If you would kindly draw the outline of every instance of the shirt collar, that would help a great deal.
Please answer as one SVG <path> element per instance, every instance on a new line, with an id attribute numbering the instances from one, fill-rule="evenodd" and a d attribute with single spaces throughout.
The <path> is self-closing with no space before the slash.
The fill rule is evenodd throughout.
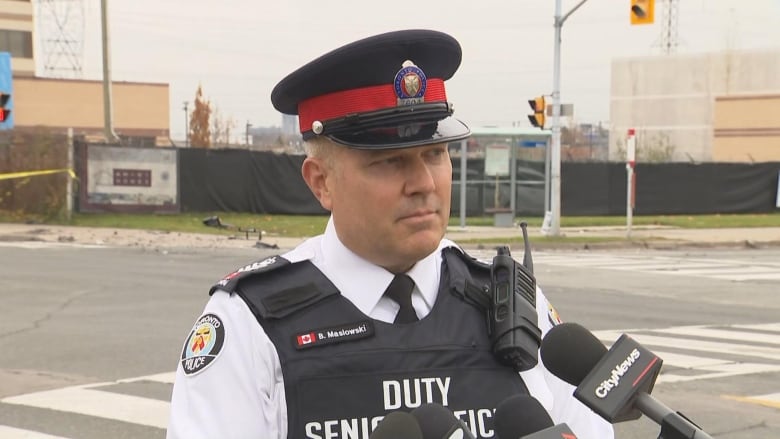
<path id="1" fill-rule="evenodd" d="M 340 291 L 342 295 L 352 302 L 362 312 L 367 315 L 371 315 L 394 275 L 385 269 L 370 262 L 359 256 L 350 250 L 339 240 L 331 217 L 328 222 L 321 241 L 320 258 L 315 258 L 314 263 L 330 280 Z M 418 262 L 407 274 L 414 280 L 417 290 L 430 310 L 435 302 L 439 285 L 442 259 L 441 250 L 446 247 L 455 245 L 447 239 L 441 241 L 437 250 Z"/>

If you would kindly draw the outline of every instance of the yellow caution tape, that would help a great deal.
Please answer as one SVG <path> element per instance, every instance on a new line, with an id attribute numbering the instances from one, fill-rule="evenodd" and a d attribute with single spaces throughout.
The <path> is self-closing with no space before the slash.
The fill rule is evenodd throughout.
<path id="1" fill-rule="evenodd" d="M 64 169 L 59 169 L 45 170 L 31 171 L 8 173 L 4 174 L 0 174 L 0 180 L 20 178 L 42 175 L 46 175 L 67 172 L 71 178 L 76 179 L 77 177 L 73 169 L 68 168 Z"/>

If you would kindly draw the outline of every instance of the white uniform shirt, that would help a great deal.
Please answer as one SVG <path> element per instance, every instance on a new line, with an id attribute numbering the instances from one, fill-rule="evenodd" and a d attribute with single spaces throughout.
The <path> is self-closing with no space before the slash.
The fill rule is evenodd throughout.
<path id="1" fill-rule="evenodd" d="M 207 303 L 203 313 L 217 315 L 224 326 L 224 344 L 216 359 L 206 367 L 191 375 L 185 374 L 180 363 L 176 373 L 167 439 L 283 439 L 287 438 L 287 411 L 282 371 L 276 349 L 244 301 L 237 295 L 216 291 Z M 330 220 L 324 234 L 307 240 L 291 251 L 281 256 L 292 262 L 310 260 L 338 288 L 342 295 L 370 318 L 392 323 L 399 308 L 398 304 L 382 295 L 394 276 L 390 272 L 363 259 L 346 248 L 338 238 Z M 574 387 L 557 378 L 545 369 L 540 361 L 536 367 L 520 373 L 529 391 L 546 409 L 555 423 L 567 423 L 580 439 L 610 439 L 614 437 L 612 426 L 591 411 L 572 396 Z M 433 307 L 439 286 L 442 249 L 457 245 L 445 238 L 436 251 L 416 264 L 408 273 L 415 282 L 412 303 L 419 318 L 425 317 Z M 548 303 L 541 291 L 537 290 L 538 324 L 544 335 L 552 326 L 548 317 Z"/>

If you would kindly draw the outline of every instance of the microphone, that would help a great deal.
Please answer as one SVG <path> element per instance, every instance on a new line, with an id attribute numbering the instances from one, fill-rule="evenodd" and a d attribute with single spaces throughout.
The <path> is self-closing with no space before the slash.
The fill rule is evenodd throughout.
<path id="1" fill-rule="evenodd" d="M 454 416 L 450 410 L 438 403 L 427 403 L 411 411 L 411 415 L 416 419 L 422 432 L 422 439 L 475 439 L 475 438 L 464 422 Z"/>
<path id="2" fill-rule="evenodd" d="M 369 439 L 424 439 L 422 432 L 415 418 L 407 412 L 397 411 L 387 414 L 369 436 Z"/>
<path id="3" fill-rule="evenodd" d="M 515 395 L 504 400 L 497 406 L 495 416 L 495 428 L 498 439 L 577 439 L 566 424 L 553 425 L 553 422 L 549 415 L 539 402 L 533 397 L 525 395 Z"/>
<path id="4" fill-rule="evenodd" d="M 552 328 L 543 339 L 540 351 L 543 364 L 554 375 L 576 387 L 574 396 L 584 404 L 610 423 L 615 423 L 638 418 L 644 414 L 662 427 L 659 439 L 713 439 L 679 412 L 675 412 L 650 395 L 662 363 L 661 359 L 626 334 L 621 335 L 609 350 L 587 329 L 575 323 L 563 323 Z"/>

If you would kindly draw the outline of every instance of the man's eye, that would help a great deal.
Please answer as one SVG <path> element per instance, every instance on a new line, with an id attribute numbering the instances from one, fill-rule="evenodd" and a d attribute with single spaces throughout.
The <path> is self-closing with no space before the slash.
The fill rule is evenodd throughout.
<path id="1" fill-rule="evenodd" d="M 445 154 L 447 150 L 443 149 L 432 149 L 427 152 L 427 155 L 430 157 L 439 157 Z"/>
<path id="2" fill-rule="evenodd" d="M 375 163 L 379 165 L 392 165 L 396 164 L 400 162 L 400 157 L 389 157 L 376 161 Z"/>

